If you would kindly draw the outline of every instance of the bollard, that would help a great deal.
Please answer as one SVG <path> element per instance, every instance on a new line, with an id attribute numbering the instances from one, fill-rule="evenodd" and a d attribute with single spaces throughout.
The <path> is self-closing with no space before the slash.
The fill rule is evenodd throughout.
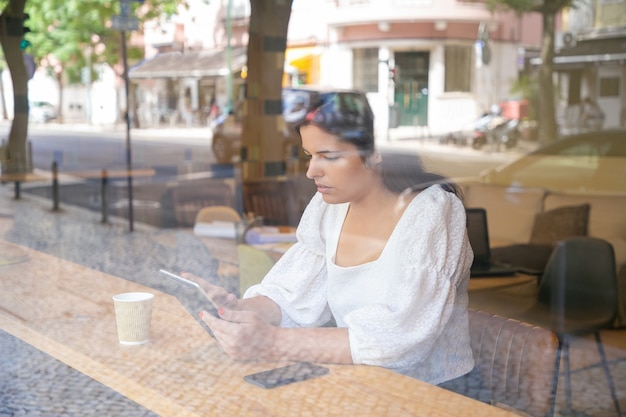
<path id="1" fill-rule="evenodd" d="M 101 200 L 102 222 L 104 224 L 108 223 L 107 198 L 107 194 L 108 174 L 106 169 L 103 169 L 101 179 Z"/>
<path id="2" fill-rule="evenodd" d="M 52 161 L 52 191 L 53 207 L 53 211 L 59 211 L 59 200 L 58 177 L 58 165 L 56 161 Z"/>

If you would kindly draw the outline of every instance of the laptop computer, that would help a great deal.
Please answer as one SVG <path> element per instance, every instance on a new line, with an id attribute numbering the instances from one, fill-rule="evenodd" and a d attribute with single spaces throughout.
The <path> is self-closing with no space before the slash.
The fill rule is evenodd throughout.
<path id="1" fill-rule="evenodd" d="M 488 231 L 486 210 L 482 208 L 466 208 L 468 238 L 474 254 L 474 260 L 471 268 L 470 277 L 495 277 L 512 276 L 520 269 L 518 267 L 498 263 L 491 260 L 491 255 Z"/>

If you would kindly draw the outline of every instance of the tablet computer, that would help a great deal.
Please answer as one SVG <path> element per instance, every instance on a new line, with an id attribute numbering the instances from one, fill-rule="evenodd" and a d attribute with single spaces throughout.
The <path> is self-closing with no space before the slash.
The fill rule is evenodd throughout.
<path id="1" fill-rule="evenodd" d="M 159 272 L 163 275 L 167 277 L 171 280 L 184 287 L 189 288 L 193 290 L 198 294 L 201 299 L 202 303 L 202 308 L 207 312 L 214 316 L 219 318 L 217 311 L 218 307 L 199 284 L 195 282 L 182 277 L 182 276 L 173 273 L 163 269 L 160 269 Z M 204 322 L 200 320 L 201 323 L 213 337 L 213 335 L 208 328 Z M 194 316 L 195 319 L 198 320 L 198 318 Z"/>

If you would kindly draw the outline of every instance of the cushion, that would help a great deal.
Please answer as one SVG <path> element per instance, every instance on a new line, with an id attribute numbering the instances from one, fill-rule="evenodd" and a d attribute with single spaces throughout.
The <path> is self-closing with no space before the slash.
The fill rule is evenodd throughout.
<path id="1" fill-rule="evenodd" d="M 587 203 L 592 205 L 592 209 L 590 212 L 588 234 L 590 236 L 606 239 L 617 237 L 622 238 L 626 238 L 626 217 L 624 214 L 624 207 L 626 207 L 626 195 L 572 195 L 556 193 L 550 193 L 546 196 L 544 211 L 551 210 L 560 207 L 579 205 Z"/>
<path id="2" fill-rule="evenodd" d="M 575 236 L 587 236 L 588 223 L 590 207 L 590 204 L 581 204 L 583 205 L 561 207 L 541 213 L 536 214 L 530 240 L 530 244 L 550 244 L 563 239 Z"/>

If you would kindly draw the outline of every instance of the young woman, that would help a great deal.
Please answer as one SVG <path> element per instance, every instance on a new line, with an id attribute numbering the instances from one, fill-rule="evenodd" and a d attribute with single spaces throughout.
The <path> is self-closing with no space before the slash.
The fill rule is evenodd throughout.
<path id="1" fill-rule="evenodd" d="M 474 364 L 469 342 L 467 311 L 469 271 L 473 256 L 466 234 L 465 210 L 455 186 L 440 176 L 424 172 L 417 158 L 405 155 L 380 155 L 374 145 L 372 112 L 366 100 L 347 92 L 327 96 L 314 106 L 299 127 L 303 149 L 311 157 L 306 176 L 314 181 L 318 191 L 305 210 L 297 230 L 297 243 L 286 252 L 260 284 L 251 287 L 240 300 L 218 287 L 204 285 L 220 305 L 219 318 L 200 313 L 228 355 L 239 360 L 261 359 L 272 360 L 281 359 L 346 364 L 364 364 L 380 366 L 435 384 L 469 373 Z M 332 317 L 337 326 L 324 326 Z"/>

